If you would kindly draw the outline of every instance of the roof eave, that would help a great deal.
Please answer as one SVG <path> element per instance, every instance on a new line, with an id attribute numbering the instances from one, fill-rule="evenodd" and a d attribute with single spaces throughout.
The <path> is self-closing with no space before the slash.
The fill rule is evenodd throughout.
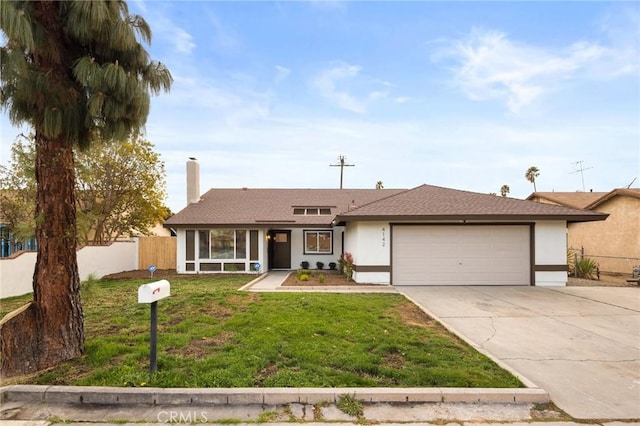
<path id="1" fill-rule="evenodd" d="M 392 222 L 405 221 L 421 222 L 430 221 L 510 221 L 560 220 L 564 220 L 570 223 L 606 220 L 609 214 L 601 213 L 595 214 L 557 215 L 511 215 L 499 214 L 495 215 L 487 214 L 444 215 L 360 215 L 336 216 L 336 222 L 373 221 L 388 221 Z"/>
<path id="2" fill-rule="evenodd" d="M 245 223 L 192 223 L 194 222 L 186 223 L 164 223 L 162 227 L 169 228 L 253 228 L 276 227 L 303 228 L 305 227 L 314 228 L 330 228 L 334 225 L 331 222 L 327 223 L 300 223 L 292 221 L 255 221 L 257 222 Z"/>

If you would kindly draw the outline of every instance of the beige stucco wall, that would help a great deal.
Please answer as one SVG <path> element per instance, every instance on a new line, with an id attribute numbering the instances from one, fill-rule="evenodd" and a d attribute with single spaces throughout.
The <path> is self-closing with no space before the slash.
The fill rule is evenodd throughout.
<path id="1" fill-rule="evenodd" d="M 623 195 L 617 195 L 593 209 L 610 215 L 605 221 L 578 223 L 568 224 L 568 245 L 570 249 L 575 249 L 579 251 L 583 246 L 585 256 L 591 258 L 599 264 L 601 271 L 632 274 L 633 265 L 640 265 L 640 199 Z"/>

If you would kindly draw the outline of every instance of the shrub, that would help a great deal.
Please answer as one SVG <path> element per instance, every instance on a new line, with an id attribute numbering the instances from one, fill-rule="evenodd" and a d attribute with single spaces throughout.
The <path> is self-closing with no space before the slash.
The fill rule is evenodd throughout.
<path id="1" fill-rule="evenodd" d="M 316 263 L 317 269 L 322 270 L 324 267 L 324 263 L 319 261 L 317 262 Z"/>
<path id="2" fill-rule="evenodd" d="M 339 259 L 339 263 L 340 273 L 344 273 L 347 277 L 347 280 L 350 281 L 352 280 L 353 272 L 354 260 L 352 254 L 348 252 L 346 252 L 341 255 Z"/>
<path id="3" fill-rule="evenodd" d="M 337 265 L 336 262 L 330 262 L 328 265 L 330 270 L 335 270 Z"/>
<path id="4" fill-rule="evenodd" d="M 318 279 L 318 280 L 320 284 L 324 283 L 325 279 L 325 278 L 324 274 L 319 274 Z"/>
<path id="5" fill-rule="evenodd" d="M 593 260 L 589 258 L 584 258 L 577 261 L 575 265 L 575 272 L 578 278 L 594 279 L 594 275 L 598 275 L 598 264 Z"/>
<path id="6" fill-rule="evenodd" d="M 308 281 L 309 279 L 309 275 L 305 273 L 302 273 L 299 278 L 301 282 L 302 281 Z"/>
<path id="7" fill-rule="evenodd" d="M 300 264 L 302 269 L 308 269 L 309 267 L 309 262 L 307 261 L 302 261 Z"/>
<path id="8" fill-rule="evenodd" d="M 302 275 L 306 275 L 309 277 L 313 275 L 312 271 L 311 271 L 307 269 L 299 269 L 297 270 L 296 271 L 296 275 L 299 280 Z"/>

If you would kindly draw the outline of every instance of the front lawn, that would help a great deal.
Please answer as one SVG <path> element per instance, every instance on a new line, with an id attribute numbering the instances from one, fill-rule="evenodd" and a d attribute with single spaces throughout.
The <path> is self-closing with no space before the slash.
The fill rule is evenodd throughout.
<path id="1" fill-rule="evenodd" d="M 149 377 L 149 305 L 137 303 L 137 286 L 152 280 L 98 280 L 83 288 L 86 340 L 86 355 L 21 383 L 114 386 L 204 387 L 522 387 L 521 383 L 513 376 L 451 334 L 401 295 L 393 294 L 259 293 L 239 292 L 238 288 L 254 277 L 234 275 L 186 278 L 170 278 L 172 296 L 159 302 L 158 373 Z M 2 315 L 24 303 L 29 297 L 3 299 L 0 309 Z"/>

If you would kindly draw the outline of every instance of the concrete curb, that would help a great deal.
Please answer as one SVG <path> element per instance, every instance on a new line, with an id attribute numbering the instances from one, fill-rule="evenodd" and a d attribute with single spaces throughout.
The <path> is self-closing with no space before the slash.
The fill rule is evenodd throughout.
<path id="1" fill-rule="evenodd" d="M 348 394 L 363 402 L 372 403 L 528 403 L 546 403 L 551 401 L 547 392 L 539 388 L 495 389 L 441 388 L 149 388 L 50 386 L 41 385 L 11 385 L 0 388 L 0 402 L 22 402 L 60 404 L 143 405 L 278 405 L 294 403 L 307 404 L 315 404 L 323 402 L 336 403 L 342 395 Z"/>

